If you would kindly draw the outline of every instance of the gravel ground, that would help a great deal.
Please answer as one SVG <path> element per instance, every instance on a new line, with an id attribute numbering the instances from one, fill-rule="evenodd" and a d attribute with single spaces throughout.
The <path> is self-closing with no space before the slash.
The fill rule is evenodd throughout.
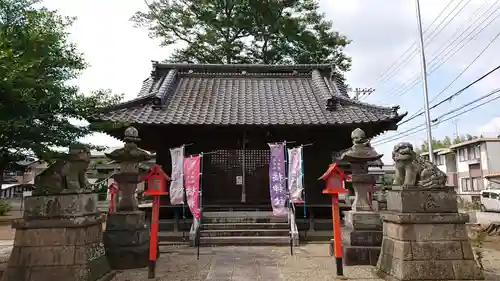
<path id="1" fill-rule="evenodd" d="M 127 271 L 119 272 L 117 275 L 112 281 L 142 281 L 146 280 L 169 281 L 204 281 L 209 272 L 213 260 L 215 256 L 209 248 L 203 249 L 200 252 L 200 259 L 196 260 L 196 253 L 195 249 L 187 246 L 169 246 L 160 248 L 161 256 L 157 262 L 156 275 L 157 279 L 148 279 L 147 272 L 148 272 L 147 268 L 143 269 L 125 270 Z"/>
<path id="2" fill-rule="evenodd" d="M 278 260 L 278 264 L 281 270 L 284 281 L 293 281 L 306 280 L 323 281 L 332 280 L 336 273 L 335 262 L 334 258 L 329 256 L 327 244 L 309 244 L 296 248 L 295 251 L 294 256 L 291 256 L 288 249 L 283 248 Z M 374 273 L 374 267 L 370 266 L 344 266 L 344 276 L 351 280 L 383 280 L 376 277 Z"/>

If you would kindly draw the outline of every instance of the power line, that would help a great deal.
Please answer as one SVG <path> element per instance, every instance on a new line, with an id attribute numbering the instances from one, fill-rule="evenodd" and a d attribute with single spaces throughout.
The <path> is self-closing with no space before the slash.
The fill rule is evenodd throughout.
<path id="1" fill-rule="evenodd" d="M 426 41 L 425 46 L 429 45 L 431 41 L 435 39 L 444 29 L 447 26 L 452 22 L 471 1 L 472 0 L 469 0 L 459 9 L 457 13 L 455 13 L 441 28 L 441 26 L 452 14 L 459 6 L 464 0 L 461 0 L 448 14 L 438 25 L 428 37 L 425 41 Z M 408 56 L 407 56 L 405 60 L 400 63 L 397 68 L 394 69 L 391 73 L 391 74 L 381 81 L 379 82 L 381 83 L 389 80 L 396 75 L 401 68 L 406 64 L 411 61 L 412 58 L 418 53 L 418 49 L 415 48 L 413 52 Z"/>
<path id="2" fill-rule="evenodd" d="M 461 35 L 453 41 L 448 44 L 444 49 L 440 48 L 441 51 L 433 57 L 433 59 L 429 62 L 431 70 L 429 71 L 428 76 L 434 72 L 441 66 L 455 55 L 459 51 L 464 48 L 467 44 L 474 39 L 480 34 L 495 20 L 500 16 L 499 14 L 480 29 L 477 33 L 470 37 L 467 37 L 472 34 L 497 11 L 500 9 L 498 6 L 493 12 L 489 14 L 486 18 L 464 37 L 461 40 L 458 45 L 453 46 L 453 42 L 454 42 L 459 38 L 463 36 Z M 412 78 L 403 84 L 399 87 L 394 88 L 390 93 L 390 95 L 398 94 L 398 96 L 402 96 L 410 90 L 417 85 L 421 78 L 416 74 L 412 77 L 418 76 L 416 78 Z M 462 35 L 469 30 L 474 25 L 471 25 L 461 32 Z M 446 52 L 443 57 L 439 58 L 440 55 L 445 52 Z M 497 0 L 494 5 L 500 0 Z M 453 50 L 455 51 L 449 55 Z M 449 47 L 452 47 L 449 51 Z M 483 13 L 481 16 L 485 15 Z M 460 48 L 455 48 L 458 46 Z"/>
<path id="3" fill-rule="evenodd" d="M 471 20 L 475 18 L 475 20 L 467 26 L 467 24 L 463 24 L 458 28 L 454 35 L 458 33 L 460 34 L 452 40 L 446 40 L 447 43 L 445 43 L 435 52 L 433 57 L 429 64 L 430 64 L 431 72 L 435 71 L 437 69 L 436 64 L 436 60 L 441 61 L 443 63 L 450 59 L 453 55 L 461 49 L 469 42 L 481 33 L 480 32 L 475 35 L 471 38 L 467 37 L 475 31 L 498 10 L 498 8 L 489 14 L 476 26 L 475 25 L 478 20 L 485 16 L 490 9 L 484 10 L 480 15 L 476 17 L 474 16 L 479 9 L 467 20 L 467 23 Z M 417 72 L 411 76 L 414 77 L 409 79 L 400 86 L 394 88 L 390 92 L 391 95 L 397 94 L 402 95 L 411 89 L 418 84 L 420 78 Z M 462 46 L 454 51 L 455 52 L 444 61 L 442 61 L 442 55 L 451 53 L 449 50 L 454 50 L 458 46 Z M 500 0 L 498 0 L 490 7 L 493 7 Z M 454 45 L 459 39 L 458 44 Z M 465 30 L 461 30 L 463 26 Z M 454 36 L 450 37 L 453 38 Z"/>
<path id="4" fill-rule="evenodd" d="M 466 107 L 484 99 L 493 95 L 500 92 L 500 88 L 493 91 L 461 106 L 454 109 L 443 114 L 437 118 L 432 121 L 432 127 L 438 124 L 454 118 L 461 115 L 471 111 L 475 109 L 499 98 L 500 98 L 500 95 L 478 105 L 443 120 L 439 120 L 442 118 L 459 111 Z M 425 130 L 427 128 L 420 128 L 426 125 L 424 124 L 419 125 L 398 134 L 378 141 L 374 141 L 374 145 L 379 145 L 384 144 L 421 131 Z"/>
<path id="5" fill-rule="evenodd" d="M 391 74 L 395 71 L 404 63 L 410 58 L 414 57 L 417 52 L 416 44 L 417 45 L 416 39 L 409 48 L 403 52 L 403 54 L 392 64 L 376 78 L 376 81 L 383 80 L 379 82 L 387 81 L 386 77 Z M 424 35 L 430 29 L 443 14 L 452 3 L 454 0 L 450 0 L 448 4 L 445 7 L 428 27 L 424 31 Z M 456 9 L 460 3 L 465 0 L 461 0 L 455 7 L 448 15 L 452 13 Z M 402 57 L 403 59 L 399 64 L 398 62 Z M 437 28 L 428 35 L 430 36 Z"/>
<path id="6" fill-rule="evenodd" d="M 484 53 L 500 36 L 500 31 L 482 50 L 473 60 L 473 61 L 466 66 L 453 80 L 434 97 L 431 101 L 431 103 L 433 102 L 450 87 L 480 58 Z M 423 114 L 422 112 L 423 108 L 420 108 L 417 112 L 406 120 L 401 123 L 400 124 L 400 125 L 405 123 Z M 461 93 L 464 90 L 460 90 L 460 91 L 450 97 L 452 98 Z M 499 68 L 497 68 L 486 74 L 486 76 L 490 74 Z M 441 102 L 437 105 L 439 105 L 443 102 Z M 435 106 L 431 108 L 435 108 L 437 106 Z M 450 99 L 445 99 L 448 100 Z"/>
<path id="7" fill-rule="evenodd" d="M 436 104 L 430 107 L 430 111 L 431 110 L 437 107 L 445 102 L 452 100 L 455 97 L 459 95 L 472 86 L 482 80 L 496 71 L 500 69 L 500 65 L 499 65 L 480 77 L 475 80 L 464 87 L 458 91 L 451 95 L 450 95 Z M 423 114 L 423 112 L 414 115 L 398 124 L 399 125 L 401 125 L 410 121 Z"/>
<path id="8" fill-rule="evenodd" d="M 500 98 L 500 96 L 499 96 L 491 99 L 480 104 L 465 111 L 459 113 L 455 115 L 440 121 L 432 125 L 433 126 L 435 126 L 441 123 L 448 121 L 466 113 L 467 113 L 484 105 L 492 101 L 496 100 Z M 381 145 L 400 139 L 417 133 L 422 131 L 426 129 L 427 128 L 423 128 L 421 129 L 416 131 L 393 139 L 385 142 L 373 144 L 376 145 Z"/>

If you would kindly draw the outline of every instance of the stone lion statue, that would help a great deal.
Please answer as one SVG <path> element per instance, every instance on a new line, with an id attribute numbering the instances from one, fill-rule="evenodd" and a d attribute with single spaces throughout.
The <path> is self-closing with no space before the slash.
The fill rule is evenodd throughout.
<path id="1" fill-rule="evenodd" d="M 395 165 L 396 171 L 394 182 L 394 185 L 399 185 L 404 187 L 417 186 L 425 188 L 442 187 L 446 185 L 447 175 L 443 172 L 435 165 L 422 157 L 416 155 L 412 144 L 406 142 L 402 142 L 394 146 L 392 157 Z"/>
<path id="2" fill-rule="evenodd" d="M 58 160 L 41 173 L 35 177 L 35 187 L 34 194 L 38 195 L 57 194 L 65 192 L 80 192 L 88 189 L 91 187 L 86 174 L 90 160 L 90 149 L 88 146 L 81 144 L 75 144 L 69 147 L 69 154 L 65 155 L 62 159 Z"/>

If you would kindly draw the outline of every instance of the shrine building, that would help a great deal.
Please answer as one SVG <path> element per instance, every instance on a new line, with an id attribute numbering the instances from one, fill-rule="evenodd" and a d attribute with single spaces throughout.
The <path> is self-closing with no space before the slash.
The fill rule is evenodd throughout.
<path id="1" fill-rule="evenodd" d="M 351 146 L 351 133 L 356 127 L 364 130 L 369 138 L 390 130 L 397 130 L 397 124 L 406 114 L 398 114 L 399 107 L 383 107 L 352 100 L 335 81 L 331 65 L 321 64 L 299 65 L 271 65 L 165 64 L 153 62 L 153 70 L 142 86 L 136 98 L 106 109 L 96 116 L 94 121 L 108 121 L 123 122 L 138 129 L 141 140 L 138 145 L 143 149 L 156 153 L 157 161 L 167 173 L 171 172 L 170 148 L 186 145 L 185 155 L 204 153 L 202 167 L 203 209 L 270 209 L 269 180 L 269 143 L 286 141 L 288 148 L 301 145 L 308 145 L 303 148 L 303 157 L 306 218 L 331 217 L 330 198 L 321 193 L 325 183 L 318 179 L 341 151 Z M 177 216 L 179 207 L 169 206 L 169 199 L 162 200 L 161 218 Z M 123 140 L 124 128 L 110 129 L 106 133 Z M 297 214 L 303 214 L 303 205 L 297 205 Z M 329 220 L 326 229 L 331 229 Z"/>

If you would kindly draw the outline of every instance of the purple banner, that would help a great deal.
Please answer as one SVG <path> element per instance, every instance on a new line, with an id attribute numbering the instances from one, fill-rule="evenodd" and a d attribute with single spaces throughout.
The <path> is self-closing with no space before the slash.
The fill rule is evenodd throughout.
<path id="1" fill-rule="evenodd" d="M 276 216 L 280 216 L 287 215 L 287 209 L 285 205 L 286 200 L 287 196 L 286 186 L 285 169 L 285 148 L 283 142 L 278 144 L 268 144 L 270 148 L 269 180 L 270 186 L 270 193 L 271 203 L 273 210 L 273 214 Z"/>

